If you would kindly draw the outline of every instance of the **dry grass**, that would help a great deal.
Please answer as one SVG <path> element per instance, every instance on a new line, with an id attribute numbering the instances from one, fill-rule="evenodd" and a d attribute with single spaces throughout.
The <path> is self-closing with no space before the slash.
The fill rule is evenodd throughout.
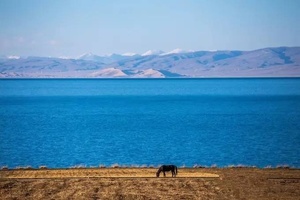
<path id="1" fill-rule="evenodd" d="M 300 169 L 288 169 L 282 168 L 276 169 L 238 168 L 189 168 L 179 169 L 178 178 L 171 178 L 169 172 L 166 178 L 154 178 L 157 169 L 151 168 L 122 168 L 75 169 L 63 169 L 55 170 L 51 169 L 21 170 L 4 170 L 0 171 L 0 199 L 80 199 L 176 199 L 281 199 L 300 199 Z"/>
<path id="2" fill-rule="evenodd" d="M 41 178 L 82 178 L 86 177 L 93 178 L 98 178 L 102 177 L 103 178 L 107 177 L 122 178 L 131 178 L 138 177 L 151 178 L 155 178 L 155 176 L 157 169 L 153 168 L 121 168 L 117 165 L 114 165 L 110 168 L 75 168 L 69 169 L 44 169 L 36 170 L 38 169 L 28 170 L 7 170 L 0 173 L 2 178 L 16 178 L 20 179 Z M 205 177 L 218 178 L 219 176 L 218 174 L 204 173 L 194 169 L 180 169 L 180 173 L 178 173 L 177 178 L 190 177 L 198 178 Z M 167 172 L 167 176 L 171 176 L 171 174 Z"/>

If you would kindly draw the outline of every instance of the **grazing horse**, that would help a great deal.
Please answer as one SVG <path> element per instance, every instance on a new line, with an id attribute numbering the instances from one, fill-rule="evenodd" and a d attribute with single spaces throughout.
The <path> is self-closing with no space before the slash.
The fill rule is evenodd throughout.
<path id="1" fill-rule="evenodd" d="M 156 174 L 156 175 L 158 178 L 161 172 L 163 172 L 164 176 L 165 178 L 166 176 L 165 172 L 167 171 L 171 171 L 172 173 L 172 177 L 176 177 L 177 173 L 177 167 L 174 165 L 163 165 L 160 167 L 159 168 Z"/>

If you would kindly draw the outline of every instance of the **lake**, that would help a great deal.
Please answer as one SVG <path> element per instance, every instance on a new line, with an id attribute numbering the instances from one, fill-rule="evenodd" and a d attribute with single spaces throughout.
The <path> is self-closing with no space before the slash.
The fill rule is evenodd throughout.
<path id="1" fill-rule="evenodd" d="M 239 164 L 259 167 L 285 165 L 300 167 L 300 78 L 270 78 L 264 79 L 254 78 L 238 79 L 14 79 L 0 79 L 0 166 L 7 166 L 11 168 L 29 165 L 33 167 L 45 166 L 57 168 L 79 165 L 94 166 L 104 165 L 108 166 L 116 163 L 120 165 L 146 165 L 173 164 L 180 166 L 192 166 L 196 164 L 206 166 L 216 165 L 220 167 Z"/>

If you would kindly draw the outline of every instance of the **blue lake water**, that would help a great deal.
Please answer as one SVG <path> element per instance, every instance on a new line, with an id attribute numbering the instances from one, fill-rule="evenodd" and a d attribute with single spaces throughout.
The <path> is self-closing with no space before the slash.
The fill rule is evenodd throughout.
<path id="1" fill-rule="evenodd" d="M 262 167 L 270 165 L 275 166 L 285 164 L 296 167 L 300 167 L 300 79 L 283 79 L 132 79 L 111 79 L 93 80 L 81 79 L 25 80 L 0 80 L 0 166 L 7 166 L 11 168 L 18 166 L 28 166 L 37 167 L 43 165 L 50 167 L 68 167 L 81 164 L 89 166 L 110 165 L 117 163 L 121 165 L 155 165 L 169 163 L 181 166 L 205 165 L 209 166 L 215 164 L 219 166 L 236 165 L 241 164 Z"/>

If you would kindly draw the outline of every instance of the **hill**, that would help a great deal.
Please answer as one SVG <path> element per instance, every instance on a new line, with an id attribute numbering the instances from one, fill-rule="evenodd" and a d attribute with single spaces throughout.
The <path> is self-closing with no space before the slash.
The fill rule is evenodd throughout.
<path id="1" fill-rule="evenodd" d="M 30 57 L 24 58 L 16 56 L 0 56 L 0 77 L 3 78 L 163 78 L 184 77 L 188 78 L 207 77 L 300 77 L 300 47 L 277 47 L 275 48 L 267 48 L 250 51 L 186 51 L 176 49 L 167 53 L 160 51 L 149 51 L 141 55 L 136 54 L 128 55 L 122 55 L 114 54 L 107 56 L 99 56 L 91 54 L 86 54 L 74 59 L 53 58 L 43 57 Z"/>

